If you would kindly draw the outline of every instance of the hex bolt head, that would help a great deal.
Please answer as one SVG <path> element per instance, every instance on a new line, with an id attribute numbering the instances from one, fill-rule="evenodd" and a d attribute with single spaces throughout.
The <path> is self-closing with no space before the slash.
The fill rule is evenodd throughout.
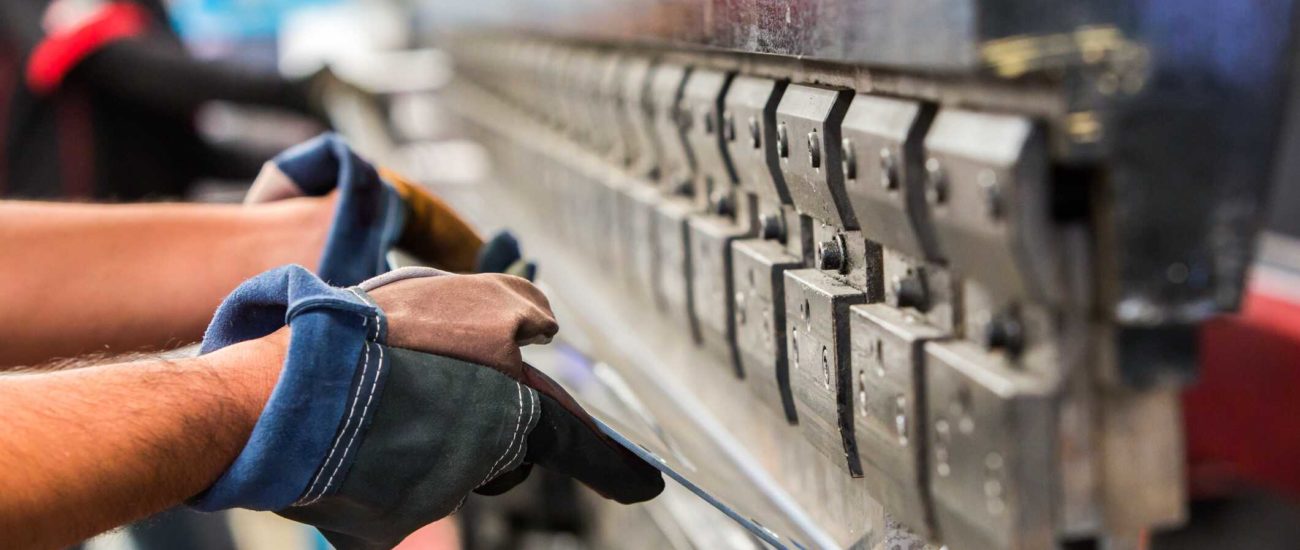
<path id="1" fill-rule="evenodd" d="M 1012 312 L 1003 312 L 994 316 L 985 327 L 985 347 L 992 349 L 1002 349 L 1013 355 L 1017 355 L 1023 350 L 1024 342 L 1024 329 L 1019 317 Z"/>
<path id="2" fill-rule="evenodd" d="M 779 122 L 777 129 L 777 144 L 776 142 L 778 156 L 783 159 L 788 159 L 789 155 L 788 134 L 786 126 L 784 122 Z"/>
<path id="3" fill-rule="evenodd" d="M 710 200 L 712 207 L 713 213 L 722 216 L 728 216 L 734 213 L 734 206 L 732 194 L 724 190 L 716 190 Z"/>
<path id="4" fill-rule="evenodd" d="M 819 169 L 821 165 L 821 143 L 817 131 L 813 130 L 807 135 L 809 159 L 810 166 L 815 169 Z"/>
<path id="5" fill-rule="evenodd" d="M 900 308 L 912 308 L 922 311 L 928 310 L 928 293 L 923 279 L 915 274 L 896 277 L 891 280 L 891 288 L 894 306 Z"/>
<path id="6" fill-rule="evenodd" d="M 769 213 L 760 216 L 760 222 L 761 238 L 771 240 L 784 240 L 784 229 L 782 220 L 779 215 Z"/>
<path id="7" fill-rule="evenodd" d="M 886 190 L 894 190 L 898 188 L 898 168 L 896 158 L 890 149 L 886 147 L 882 147 L 879 154 L 880 160 L 880 178 L 879 182 L 882 188 Z"/>
<path id="8" fill-rule="evenodd" d="M 690 196 L 694 194 L 694 184 L 688 179 L 685 178 L 678 181 L 671 188 L 672 193 L 676 195 L 686 196 Z"/>
<path id="9" fill-rule="evenodd" d="M 926 198 L 929 203 L 936 206 L 944 204 L 948 197 L 948 185 L 947 178 L 939 161 L 934 158 L 928 158 L 925 165 L 926 173 Z"/>
<path id="10" fill-rule="evenodd" d="M 732 142 L 736 140 L 735 122 L 733 113 L 729 111 L 725 111 L 723 115 L 723 124 L 722 129 L 723 135 L 723 139 L 728 142 Z"/>
<path id="11" fill-rule="evenodd" d="M 857 175 L 857 162 L 854 144 L 850 138 L 843 138 L 841 146 L 843 151 L 842 163 L 842 167 L 846 180 L 851 181 L 856 181 Z"/>
<path id="12" fill-rule="evenodd" d="M 839 271 L 844 267 L 845 259 L 845 253 L 843 244 L 839 238 L 834 238 L 822 242 L 817 245 L 817 251 L 818 269 L 827 270 Z"/>
<path id="13" fill-rule="evenodd" d="M 759 121 L 756 117 L 752 116 L 748 118 L 748 129 L 750 137 L 750 141 L 753 148 L 757 149 L 761 148 L 762 143 L 761 128 Z"/>

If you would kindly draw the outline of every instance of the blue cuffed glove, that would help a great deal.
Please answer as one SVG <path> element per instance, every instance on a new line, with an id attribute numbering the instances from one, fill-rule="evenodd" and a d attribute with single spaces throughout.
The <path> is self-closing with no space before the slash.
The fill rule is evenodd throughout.
<path id="1" fill-rule="evenodd" d="M 518 264 L 521 257 L 517 242 L 509 234 L 498 235 L 485 246 L 479 234 L 447 204 L 421 187 L 388 170 L 376 168 L 353 152 L 341 137 L 327 133 L 285 151 L 266 164 L 246 196 L 245 203 L 259 203 L 299 196 L 322 196 L 337 190 L 339 201 L 319 270 L 325 280 L 336 285 L 354 285 L 389 269 L 386 259 L 389 249 L 400 248 L 425 263 L 454 272 L 506 272 L 513 267 L 520 276 L 527 275 L 526 265 Z"/>
<path id="2" fill-rule="evenodd" d="M 373 409 L 356 405 L 382 395 L 386 372 L 377 344 L 384 341 L 387 326 L 382 311 L 358 291 L 332 287 L 301 266 L 286 266 L 266 272 L 245 282 L 223 301 L 205 333 L 200 353 L 206 354 L 232 344 L 265 336 L 288 324 L 293 328 L 282 374 L 242 453 L 214 485 L 191 502 L 191 506 L 207 511 L 238 507 L 260 510 L 280 510 L 330 490 L 336 482 L 316 472 L 346 469 L 349 457 L 355 458 L 354 438 L 369 422 Z M 329 457 L 322 468 L 321 457 Z"/>
<path id="3" fill-rule="evenodd" d="M 519 344 L 548 339 L 557 330 L 544 299 L 529 283 L 498 275 L 453 276 L 428 268 L 404 268 L 348 288 L 333 288 L 303 267 L 286 265 L 248 280 L 227 297 L 209 325 L 200 352 L 207 353 L 290 326 L 290 341 L 281 375 L 244 449 L 215 483 L 189 503 L 205 512 L 236 507 L 270 511 L 317 527 L 337 548 L 390 548 L 415 530 L 453 512 L 472 490 L 497 495 L 525 479 L 534 464 L 580 480 L 605 496 L 625 503 L 654 498 L 664 487 L 658 471 L 600 433 L 586 413 L 559 386 L 518 359 Z M 371 295 L 373 291 L 392 312 L 387 316 Z M 392 338 L 419 351 L 389 345 Z M 528 324 L 529 315 L 551 321 Z M 437 332 L 446 323 L 451 334 Z"/>

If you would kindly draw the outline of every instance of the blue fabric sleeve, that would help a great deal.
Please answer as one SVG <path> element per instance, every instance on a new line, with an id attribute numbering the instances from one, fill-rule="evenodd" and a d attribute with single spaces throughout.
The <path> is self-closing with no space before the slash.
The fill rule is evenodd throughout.
<path id="1" fill-rule="evenodd" d="M 209 353 L 235 343 L 264 336 L 288 324 L 293 327 L 282 373 L 244 449 L 225 473 L 211 487 L 190 502 L 193 507 L 206 511 L 238 507 L 260 510 L 282 510 L 307 497 L 329 493 L 342 480 L 336 473 L 348 471 L 349 450 L 356 445 L 374 407 L 360 407 L 376 399 L 386 373 L 379 344 L 386 340 L 386 325 L 382 312 L 358 289 L 333 288 L 302 266 L 286 266 L 263 273 L 243 283 L 221 304 L 208 328 L 200 352 Z"/>
<path id="2" fill-rule="evenodd" d="M 338 188 L 339 200 L 319 270 L 322 279 L 333 285 L 344 286 L 354 285 L 388 270 L 386 255 L 398 238 L 405 222 L 406 208 L 397 192 L 383 181 L 374 167 L 354 153 L 342 138 L 333 133 L 327 133 L 282 152 L 272 160 L 306 195 L 322 196 Z"/>

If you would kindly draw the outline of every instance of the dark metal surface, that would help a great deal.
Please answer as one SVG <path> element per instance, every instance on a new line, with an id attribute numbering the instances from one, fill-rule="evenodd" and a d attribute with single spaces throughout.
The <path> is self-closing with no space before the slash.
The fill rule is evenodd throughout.
<path id="1" fill-rule="evenodd" d="M 687 77 L 678 109 L 680 122 L 685 141 L 694 160 L 694 193 L 697 203 L 702 210 L 712 207 L 716 192 L 732 202 L 731 207 L 734 213 L 734 198 L 731 193 L 735 180 L 735 174 L 726 149 L 722 147 L 721 103 L 731 81 L 732 74 L 706 70 L 695 70 Z"/>
<path id="2" fill-rule="evenodd" d="M 879 243 L 917 258 L 940 259 L 925 200 L 922 140 L 933 116 L 933 109 L 918 102 L 856 94 L 845 116 L 842 125 L 842 153 L 845 188 L 863 233 Z"/>
<path id="3" fill-rule="evenodd" d="M 797 413 L 790 387 L 789 363 L 787 353 L 785 296 L 784 291 L 784 271 L 801 267 L 800 259 L 786 252 L 779 242 L 769 240 L 747 239 L 734 242 L 732 247 L 733 285 L 735 292 L 735 319 L 737 348 L 745 377 L 760 399 L 774 410 L 781 411 L 791 423 L 797 422 Z"/>
<path id="4" fill-rule="evenodd" d="M 786 83 L 762 78 L 741 76 L 734 79 L 725 99 L 723 122 L 725 139 L 724 143 L 734 164 L 740 188 L 758 196 L 761 201 L 774 207 L 790 203 L 789 191 L 779 169 L 779 159 L 773 142 L 776 138 L 775 117 L 777 107 L 786 87 Z M 777 214 L 772 209 L 763 208 L 763 214 Z"/>
<path id="5" fill-rule="evenodd" d="M 694 316 L 698 324 L 703 342 L 729 365 L 738 377 L 744 377 L 736 339 L 736 320 L 734 312 L 733 259 L 730 251 L 734 240 L 749 236 L 747 228 L 741 227 L 728 218 L 720 216 L 694 216 L 688 222 L 689 234 L 691 280 Z"/>
<path id="6" fill-rule="evenodd" d="M 684 85 L 689 73 L 689 68 L 672 64 L 660 64 L 655 67 L 649 86 L 650 113 L 657 144 L 657 164 L 661 189 L 670 194 L 687 194 L 690 190 L 694 161 L 684 139 L 681 113 L 678 111 Z"/>
<path id="7" fill-rule="evenodd" d="M 636 320 L 602 331 L 601 339 L 621 342 L 620 330 L 655 342 L 635 358 L 603 340 L 586 343 L 650 379 L 670 371 L 765 467 L 841 544 L 888 539 L 872 510 L 878 500 L 907 524 L 954 548 L 1039 548 L 1082 538 L 1125 536 L 1180 520 L 1184 501 L 1176 388 L 1195 364 L 1196 324 L 1239 298 L 1273 163 L 1293 28 L 1292 0 L 1162 2 L 977 0 L 951 2 L 880 0 L 640 0 L 602 2 L 524 2 L 514 27 L 543 32 L 479 34 L 454 55 L 468 63 L 474 81 L 515 106 L 467 93 L 473 119 L 492 128 L 489 147 L 506 158 L 505 177 L 556 224 L 564 247 L 578 251 L 583 269 L 632 285 L 628 297 L 653 292 L 671 316 L 649 315 L 670 328 L 650 335 Z M 728 360 L 742 365 L 753 392 L 739 389 Z M 758 140 L 747 140 L 753 116 Z"/>
<path id="8" fill-rule="evenodd" d="M 694 206 L 688 197 L 681 196 L 663 197 L 657 206 L 653 225 L 656 235 L 654 242 L 657 247 L 656 256 L 657 267 L 655 279 L 656 294 L 670 315 L 692 334 L 694 341 L 701 341 L 700 330 L 694 314 L 692 288 L 688 220 Z"/>
<path id="9" fill-rule="evenodd" d="M 941 109 L 925 139 L 926 197 L 937 235 L 940 252 L 954 269 L 986 286 L 998 301 L 1031 300 L 1060 304 L 1064 294 L 1056 225 L 1051 218 L 1044 139 L 1031 122 L 1022 118 Z"/>
<path id="10" fill-rule="evenodd" d="M 618 2 L 531 0 L 504 12 L 488 4 L 480 9 L 493 12 L 478 28 L 519 29 L 657 50 L 726 51 L 807 58 L 839 63 L 794 65 L 799 82 L 823 81 L 931 99 L 958 98 L 964 103 L 994 106 L 1000 111 L 1017 112 L 1013 89 L 1050 89 L 1056 106 L 1021 104 L 1053 129 L 1050 141 L 1069 169 L 1088 164 L 1089 180 L 1064 185 L 1067 195 L 1084 198 L 1069 216 L 1090 215 L 1103 230 L 1099 246 L 1115 252 L 1100 272 L 1103 311 L 1121 324 L 1141 327 L 1198 322 L 1218 311 L 1237 307 L 1275 169 L 1286 87 L 1290 82 L 1295 11 L 1294 0 L 1196 0 L 1189 2 L 1094 0 L 1067 3 L 1010 0 L 908 1 L 882 0 L 626 0 Z M 947 91 L 977 80 L 1006 93 L 960 93 Z M 1133 356 L 1120 361 L 1136 369 L 1148 358 L 1161 363 L 1162 357 Z M 740 57 L 760 64 L 764 56 Z"/>
<path id="11" fill-rule="evenodd" d="M 1085 26 L 1116 23 L 1123 8 L 1115 0 L 1033 3 L 1004 0 L 917 0 L 902 2 L 886 0 L 627 0 L 612 2 L 570 0 L 536 0 L 514 3 L 507 13 L 491 13 L 492 20 L 480 26 L 524 28 L 551 34 L 662 45 L 696 47 L 793 56 L 940 71 L 972 70 L 986 63 L 985 43 L 1016 35 L 1068 33 Z"/>
<path id="12" fill-rule="evenodd" d="M 1053 481 L 1052 464 L 1056 450 L 1052 435 L 1055 420 L 1048 389 L 1042 380 L 1006 366 L 1000 358 L 987 354 L 974 345 L 962 342 L 926 343 L 925 369 L 927 441 L 933 475 L 929 476 L 938 530 L 946 540 L 959 541 L 966 548 L 1031 549 L 1049 548 L 1054 542 L 1053 514 L 1046 496 Z M 1021 445 L 1025 441 L 1039 441 L 1038 445 Z"/>
<path id="13" fill-rule="evenodd" d="M 851 91 L 791 84 L 787 89 L 777 109 L 776 146 L 781 169 L 788 187 L 794 204 L 800 213 L 842 229 L 856 229 L 857 223 L 844 192 L 840 152 L 840 124 L 852 96 Z"/>
<path id="14" fill-rule="evenodd" d="M 855 433 L 861 454 L 865 480 L 869 491 L 880 499 L 898 520 L 923 537 L 935 539 L 934 526 L 928 491 L 917 491 L 915 487 L 927 487 L 931 472 L 926 451 L 927 419 L 923 344 L 947 336 L 947 332 L 925 324 L 923 320 L 883 304 L 867 304 L 851 307 L 850 312 L 852 347 L 850 381 L 853 393 Z"/>
<path id="15" fill-rule="evenodd" d="M 835 462 L 840 463 L 853 477 L 861 477 L 862 473 L 851 415 L 852 398 L 849 386 L 849 341 L 848 310 L 850 306 L 867 302 L 867 295 L 819 270 L 811 269 L 785 271 L 785 308 L 787 312 L 787 349 L 791 390 L 797 409 L 800 429 L 811 442 Z"/>

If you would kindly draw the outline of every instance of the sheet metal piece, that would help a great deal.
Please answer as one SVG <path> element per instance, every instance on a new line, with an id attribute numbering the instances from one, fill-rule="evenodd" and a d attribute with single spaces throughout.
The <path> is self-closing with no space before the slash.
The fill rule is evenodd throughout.
<path id="1" fill-rule="evenodd" d="M 818 448 L 853 477 L 862 477 L 862 470 L 854 435 L 851 394 L 849 383 L 849 306 L 867 302 L 867 295 L 820 270 L 812 269 L 787 270 L 784 275 L 785 304 L 787 324 L 787 351 L 791 390 L 796 406 L 801 432 Z"/>
<path id="2" fill-rule="evenodd" d="M 742 526 L 759 539 L 775 548 L 783 550 L 787 549 L 790 540 L 762 525 L 721 501 L 710 493 L 670 466 L 667 460 L 618 432 L 608 424 L 596 419 L 597 427 L 606 435 L 659 470 L 672 480 L 680 484 Z"/>

